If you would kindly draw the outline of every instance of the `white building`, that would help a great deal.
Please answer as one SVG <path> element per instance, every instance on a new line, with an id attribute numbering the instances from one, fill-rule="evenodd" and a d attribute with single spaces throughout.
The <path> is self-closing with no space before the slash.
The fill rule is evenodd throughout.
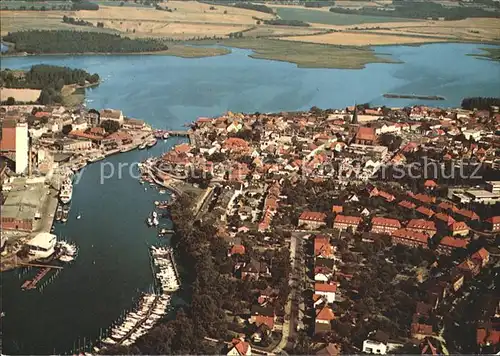
<path id="1" fill-rule="evenodd" d="M 22 173 L 27 170 L 28 164 L 28 148 L 29 144 L 28 131 L 28 123 L 19 123 L 16 125 L 15 142 L 15 172 L 18 174 Z"/>
<path id="2" fill-rule="evenodd" d="M 54 250 L 57 240 L 57 236 L 53 234 L 47 233 L 40 233 L 37 235 L 27 243 L 30 250 L 29 254 L 37 258 L 46 258 L 50 256 L 55 252 Z"/>

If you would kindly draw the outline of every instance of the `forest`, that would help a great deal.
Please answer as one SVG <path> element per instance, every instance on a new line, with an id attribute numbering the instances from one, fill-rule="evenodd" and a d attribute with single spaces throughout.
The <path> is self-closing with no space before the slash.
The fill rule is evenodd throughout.
<path id="1" fill-rule="evenodd" d="M 18 88 L 41 89 L 42 91 L 38 100 L 40 104 L 62 103 L 61 89 L 66 85 L 74 84 L 85 85 L 87 81 L 91 84 L 99 83 L 99 75 L 95 73 L 91 74 L 81 69 L 73 69 L 68 67 L 64 67 L 48 65 L 35 65 L 28 71 L 14 71 L 7 69 L 0 71 L 0 86 L 8 88 Z"/>
<path id="2" fill-rule="evenodd" d="M 271 20 L 264 20 L 264 23 L 267 25 L 289 26 L 308 27 L 310 26 L 310 24 L 300 20 L 289 20 L 277 19 L 273 19 Z"/>
<path id="3" fill-rule="evenodd" d="M 46 53 L 134 53 L 160 51 L 168 50 L 168 46 L 162 41 L 157 39 L 132 39 L 118 35 L 112 34 L 94 32 L 72 31 L 28 30 L 30 31 L 13 32 L 3 37 L 3 41 L 15 43 L 15 51 L 37 54 Z"/>
<path id="4" fill-rule="evenodd" d="M 468 110 L 475 110 L 473 109 L 482 110 L 489 110 L 491 106 L 500 106 L 500 98 L 490 97 L 467 97 L 462 100 L 461 105 L 462 108 Z"/>
<path id="5" fill-rule="evenodd" d="M 397 5 L 394 11 L 380 11 L 376 9 L 368 8 L 363 8 L 359 10 L 353 10 L 334 7 L 330 8 L 330 12 L 346 14 L 352 14 L 374 16 L 382 16 L 424 19 L 431 18 L 435 19 L 442 18 L 446 20 L 458 20 L 473 17 L 500 17 L 499 12 L 493 12 L 478 8 L 466 7 L 468 8 L 457 7 L 449 8 L 436 3 L 428 2 L 405 2 Z"/>
<path id="6" fill-rule="evenodd" d="M 273 14 L 274 13 L 273 9 L 265 5 L 259 4 L 255 4 L 243 2 L 244 3 L 236 3 L 234 6 L 238 8 L 248 9 L 251 10 L 267 13 Z"/>

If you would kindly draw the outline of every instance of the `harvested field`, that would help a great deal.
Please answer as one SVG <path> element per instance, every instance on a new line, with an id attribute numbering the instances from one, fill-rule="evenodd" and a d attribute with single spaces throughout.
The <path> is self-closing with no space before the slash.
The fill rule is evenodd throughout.
<path id="1" fill-rule="evenodd" d="M 324 32 L 324 29 L 306 27 L 288 26 L 272 26 L 260 25 L 246 32 L 245 33 L 245 37 L 272 37 L 289 36 L 293 36 L 312 35 Z"/>
<path id="2" fill-rule="evenodd" d="M 13 97 L 17 102 L 35 102 L 40 96 L 41 90 L 37 89 L 22 89 L 4 88 L 0 88 L 0 101 L 6 101 L 9 97 Z"/>
<path id="3" fill-rule="evenodd" d="M 444 39 L 434 38 L 430 39 L 424 37 L 402 36 L 386 34 L 377 34 L 357 32 L 338 32 L 334 33 L 330 33 L 321 35 L 288 37 L 284 38 L 285 40 L 307 42 L 322 44 L 339 45 L 370 46 L 379 45 L 404 44 L 410 44 L 445 41 Z"/>

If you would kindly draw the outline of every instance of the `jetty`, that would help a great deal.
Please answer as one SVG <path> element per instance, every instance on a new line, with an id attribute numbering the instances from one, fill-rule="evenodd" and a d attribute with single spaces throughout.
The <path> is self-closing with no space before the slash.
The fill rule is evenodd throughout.
<path id="1" fill-rule="evenodd" d="M 153 301 L 153 302 L 147 312 L 146 316 L 137 323 L 125 336 L 116 342 L 117 344 L 121 344 L 125 341 L 130 338 L 132 334 L 138 330 L 149 318 L 155 309 L 156 306 L 159 299 L 159 298 L 158 294 Z"/>

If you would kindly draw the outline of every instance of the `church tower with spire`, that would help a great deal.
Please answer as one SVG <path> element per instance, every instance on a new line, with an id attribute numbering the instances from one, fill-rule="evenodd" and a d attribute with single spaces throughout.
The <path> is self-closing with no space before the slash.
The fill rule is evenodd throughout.
<path id="1" fill-rule="evenodd" d="M 358 123 L 357 106 L 355 102 L 354 108 L 354 112 L 352 117 L 351 124 L 358 124 Z"/>

